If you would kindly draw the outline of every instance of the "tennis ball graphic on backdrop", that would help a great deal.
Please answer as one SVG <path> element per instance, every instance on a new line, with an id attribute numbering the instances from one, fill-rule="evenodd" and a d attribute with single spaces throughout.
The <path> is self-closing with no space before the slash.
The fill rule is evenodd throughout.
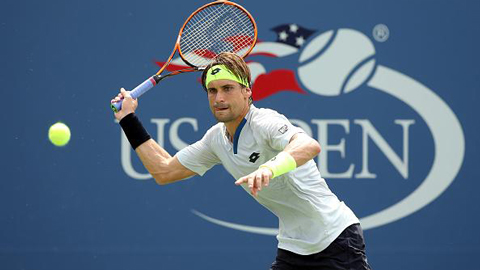
<path id="1" fill-rule="evenodd" d="M 69 127 L 63 123 L 59 122 L 57 122 L 49 128 L 48 136 L 51 143 L 55 145 L 56 146 L 65 146 L 69 141 L 71 137 L 71 133 Z"/>
<path id="2" fill-rule="evenodd" d="M 302 84 L 309 90 L 314 93 L 326 96 L 335 96 L 353 91 L 365 82 L 375 70 L 375 49 L 370 39 L 362 33 L 358 31 L 350 29 L 339 29 L 336 33 L 332 30 L 321 34 L 313 39 L 302 51 L 299 58 L 300 66 L 298 69 L 298 76 Z"/>

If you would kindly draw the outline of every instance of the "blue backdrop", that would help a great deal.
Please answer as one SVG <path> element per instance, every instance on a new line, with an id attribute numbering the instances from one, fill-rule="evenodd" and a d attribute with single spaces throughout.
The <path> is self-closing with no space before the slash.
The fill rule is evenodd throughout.
<path id="1" fill-rule="evenodd" d="M 259 234 L 231 228 L 236 224 L 273 230 L 278 226 L 276 218 L 233 183 L 234 179 L 218 165 L 203 177 L 195 177 L 172 185 L 158 186 L 148 176 L 138 159 L 126 143 L 108 105 L 120 87 L 132 88 L 158 70 L 158 61 L 165 61 L 171 50 L 179 29 L 188 15 L 202 3 L 193 0 L 179 1 L 7 1 L 0 3 L 0 58 L 1 118 L 0 245 L 0 269 L 158 269 L 173 270 L 196 269 L 268 269 L 276 254 L 276 240 L 272 233 Z M 373 269 L 478 269 L 474 258 L 480 254 L 480 238 L 474 231 L 480 224 L 477 195 L 479 172 L 479 128 L 477 104 L 479 100 L 478 33 L 480 5 L 478 1 L 290 1 L 239 1 L 257 20 L 260 41 L 248 61 L 253 73 L 257 107 L 277 109 L 321 142 L 323 150 L 317 162 L 331 189 L 357 213 L 364 227 L 369 259 Z M 153 137 L 171 153 L 199 139 L 213 123 L 205 94 L 198 83 L 199 74 L 185 74 L 165 81 L 141 98 L 138 114 Z M 55 147 L 47 140 L 48 127 L 58 121 L 66 123 L 72 130 L 72 139 L 66 147 Z"/>

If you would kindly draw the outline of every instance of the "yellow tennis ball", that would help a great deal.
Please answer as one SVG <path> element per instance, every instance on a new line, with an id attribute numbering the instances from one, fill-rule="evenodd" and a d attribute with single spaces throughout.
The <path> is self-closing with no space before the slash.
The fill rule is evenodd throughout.
<path id="1" fill-rule="evenodd" d="M 63 123 L 59 122 L 57 122 L 49 128 L 48 134 L 50 142 L 56 146 L 65 146 L 69 141 L 71 137 L 71 133 L 69 127 Z"/>

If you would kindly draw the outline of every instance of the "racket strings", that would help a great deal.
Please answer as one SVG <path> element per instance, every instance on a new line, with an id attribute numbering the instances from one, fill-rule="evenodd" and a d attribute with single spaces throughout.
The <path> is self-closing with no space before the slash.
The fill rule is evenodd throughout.
<path id="1" fill-rule="evenodd" d="M 237 30 L 232 32 L 232 28 L 236 27 L 235 23 L 229 23 L 233 25 L 226 25 L 225 27 L 230 29 L 229 31 L 219 28 L 214 32 L 209 35 L 204 35 L 202 39 L 194 39 L 194 42 L 190 45 L 191 47 L 192 57 L 198 56 L 201 57 L 213 57 L 221 52 L 227 51 L 232 52 L 236 52 L 245 47 L 252 46 L 252 38 L 248 38 L 248 33 L 243 34 Z"/>
<path id="2" fill-rule="evenodd" d="M 205 66 L 210 62 L 213 57 L 222 52 L 232 52 L 237 53 L 243 48 L 253 46 L 255 34 L 254 24 L 246 13 L 242 10 L 232 5 L 222 5 L 210 6 L 202 10 L 193 16 L 186 25 L 182 33 L 180 41 L 180 50 L 183 58 L 188 62 L 196 66 Z"/>
<path id="3" fill-rule="evenodd" d="M 198 38 L 203 37 L 209 36 L 205 34 L 208 34 L 212 29 L 216 29 L 221 23 L 217 21 L 226 15 L 229 10 L 225 8 L 219 8 L 218 6 L 214 6 L 209 8 L 205 9 L 198 13 L 193 17 L 192 16 L 191 21 L 184 31 L 185 31 L 185 36 L 186 38 L 190 37 L 190 41 L 194 43 L 204 43 L 205 41 Z"/>
<path id="4" fill-rule="evenodd" d="M 193 48 L 210 49 L 212 52 L 212 46 L 219 45 L 229 45 L 224 42 L 217 43 L 219 39 L 226 38 L 228 37 L 228 31 L 232 31 L 236 25 L 235 21 L 231 19 L 230 12 L 232 8 L 226 9 L 216 8 L 212 8 L 196 15 L 194 20 L 193 20 L 190 28 L 186 29 L 186 33 L 184 41 L 186 46 L 190 41 L 190 47 Z M 224 48 L 216 48 L 223 51 L 226 49 Z"/>

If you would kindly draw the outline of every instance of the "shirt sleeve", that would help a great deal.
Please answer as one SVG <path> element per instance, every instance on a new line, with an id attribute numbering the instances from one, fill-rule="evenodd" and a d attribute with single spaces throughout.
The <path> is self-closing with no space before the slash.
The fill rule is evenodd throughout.
<path id="1" fill-rule="evenodd" d="M 193 144 L 186 147 L 179 151 L 176 155 L 180 163 L 187 168 L 192 171 L 201 176 L 202 176 L 210 169 L 215 165 L 221 162 L 211 148 L 212 144 L 212 135 L 210 131 L 208 131 L 201 140 L 198 141 Z"/>
<path id="2" fill-rule="evenodd" d="M 290 141 L 293 136 L 298 133 L 305 133 L 302 129 L 291 124 L 289 120 L 283 115 L 275 112 L 260 118 L 257 124 L 258 132 L 271 148 L 279 151 L 283 151 Z"/>

